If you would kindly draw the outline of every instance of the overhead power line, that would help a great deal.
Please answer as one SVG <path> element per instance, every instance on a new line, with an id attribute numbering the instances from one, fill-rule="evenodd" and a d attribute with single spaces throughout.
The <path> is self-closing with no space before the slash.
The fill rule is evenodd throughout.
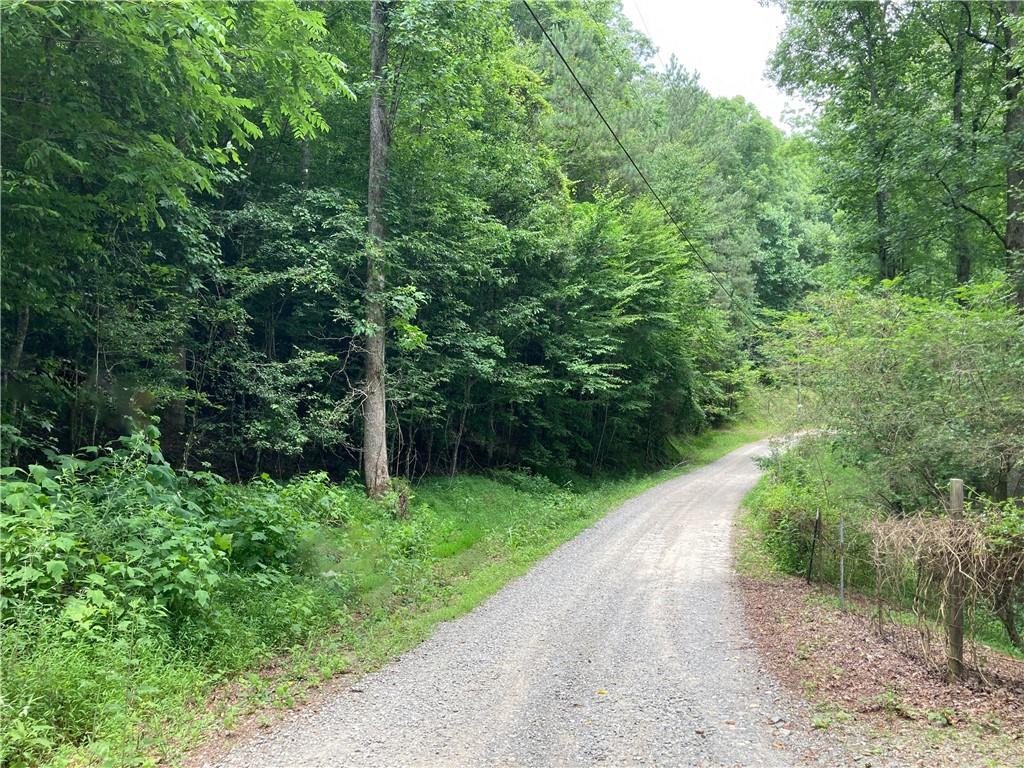
<path id="1" fill-rule="evenodd" d="M 595 101 L 553 39 L 527 0 L 522 1 L 545 38 L 550 45 L 594 110 L 615 142 L 648 190 L 663 210 L 685 243 L 704 269 L 724 291 L 731 304 L 751 321 L 758 328 L 763 324 L 753 316 L 735 300 L 734 294 L 711 267 L 691 240 L 669 208 L 662 199 L 623 143 Z"/>

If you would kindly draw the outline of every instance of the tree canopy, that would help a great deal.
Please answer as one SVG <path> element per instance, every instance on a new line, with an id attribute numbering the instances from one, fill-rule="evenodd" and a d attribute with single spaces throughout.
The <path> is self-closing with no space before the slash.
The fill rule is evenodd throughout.
<path id="1" fill-rule="evenodd" d="M 390 142 L 381 260 L 386 341 L 387 437 L 393 473 L 409 474 L 501 465 L 587 472 L 668 460 L 675 437 L 728 419 L 747 385 L 758 311 L 791 307 L 829 248 L 829 222 L 818 197 L 806 139 L 789 138 L 740 99 L 716 99 L 677 64 L 660 74 L 649 64 L 653 48 L 613 3 L 539 4 L 539 16 L 684 228 L 688 244 L 653 200 L 521 3 L 404 1 L 390 8 L 388 61 L 383 74 Z M 282 474 L 319 467 L 339 473 L 358 465 L 367 327 L 365 255 L 371 61 L 367 35 L 368 4 L 233 3 L 229 2 L 92 4 L 53 2 L 6 5 L 3 59 L 4 244 L 4 454 L 14 462 L 107 440 L 158 418 L 165 454 L 182 467 L 208 465 L 241 479 L 261 470 Z"/>

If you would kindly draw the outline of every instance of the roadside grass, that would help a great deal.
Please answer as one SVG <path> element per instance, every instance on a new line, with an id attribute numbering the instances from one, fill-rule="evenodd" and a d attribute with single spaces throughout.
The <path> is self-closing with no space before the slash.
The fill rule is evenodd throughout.
<path id="1" fill-rule="evenodd" d="M 270 527 L 267 536 L 280 535 L 290 551 L 273 572 L 241 561 L 226 572 L 203 603 L 175 613 L 139 614 L 138 620 L 78 625 L 70 622 L 60 600 L 43 597 L 4 617 L 1 764 L 13 766 L 130 766 L 177 765 L 188 760 L 190 749 L 212 737 L 272 722 L 277 713 L 302 703 L 333 678 L 353 679 L 380 666 L 427 638 L 438 624 L 468 612 L 549 552 L 631 497 L 664 480 L 715 459 L 772 431 L 766 419 L 748 419 L 679 443 L 679 464 L 672 470 L 616 478 L 577 479 L 564 488 L 540 476 L 507 472 L 424 480 L 414 488 L 408 518 L 398 520 L 386 505 L 367 502 L 354 484 L 332 484 L 320 477 L 280 486 L 268 480 L 217 490 L 213 503 L 230 507 L 203 510 L 222 525 L 235 524 L 232 557 L 240 556 L 246 537 L 259 538 L 230 515 L 245 514 L 252 525 L 263 525 L 267 509 L 290 523 Z"/>
<path id="2" fill-rule="evenodd" d="M 439 623 L 456 618 L 473 609 L 546 555 L 631 498 L 664 481 L 715 460 L 745 444 L 772 435 L 772 425 L 764 420 L 743 419 L 722 429 L 711 430 L 688 442 L 681 467 L 617 479 L 577 480 L 573 490 L 560 489 L 539 477 L 508 474 L 497 477 L 461 476 L 453 479 L 429 478 L 416 487 L 416 507 L 427 506 L 455 523 L 453 533 L 432 544 L 433 561 L 429 577 L 419 584 L 419 591 L 409 599 L 393 599 L 318 645 L 317 650 L 292 649 L 280 659 L 272 674 L 249 675 L 250 693 L 230 706 L 231 716 L 264 717 L 260 710 L 285 708 L 293 704 L 275 693 L 280 688 L 302 691 L 297 701 L 333 675 L 348 673 L 354 678 L 377 669 L 429 637 Z M 557 512 L 552 518 L 547 515 L 553 492 Z M 311 656 L 321 671 L 308 677 Z M 224 716 L 215 709 L 216 719 L 203 725 L 206 731 Z"/>

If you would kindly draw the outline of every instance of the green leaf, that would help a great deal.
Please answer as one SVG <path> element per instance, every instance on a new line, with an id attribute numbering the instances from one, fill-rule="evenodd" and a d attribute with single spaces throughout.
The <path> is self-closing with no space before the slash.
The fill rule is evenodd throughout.
<path id="1" fill-rule="evenodd" d="M 67 564 L 61 560 L 50 560 L 45 565 L 47 573 L 49 574 L 51 578 L 58 582 L 62 581 L 68 571 Z"/>

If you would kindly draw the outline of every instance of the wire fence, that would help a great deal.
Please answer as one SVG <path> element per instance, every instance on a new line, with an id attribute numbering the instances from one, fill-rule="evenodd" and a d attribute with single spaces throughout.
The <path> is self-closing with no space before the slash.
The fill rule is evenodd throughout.
<path id="1" fill-rule="evenodd" d="M 957 679 L 972 676 L 992 682 L 978 628 L 995 623 L 1001 624 L 1012 644 L 1021 648 L 1017 615 L 1021 590 L 1024 585 L 1024 538 L 1017 532 L 1006 532 L 993 525 L 1010 502 L 999 504 L 978 498 L 969 503 L 966 513 L 955 505 L 945 514 L 919 514 L 894 518 L 856 518 L 804 514 L 795 522 L 793 535 L 807 560 L 806 580 L 831 582 L 839 588 L 841 597 L 848 586 L 873 600 L 872 611 L 877 631 L 931 668 Z"/>

